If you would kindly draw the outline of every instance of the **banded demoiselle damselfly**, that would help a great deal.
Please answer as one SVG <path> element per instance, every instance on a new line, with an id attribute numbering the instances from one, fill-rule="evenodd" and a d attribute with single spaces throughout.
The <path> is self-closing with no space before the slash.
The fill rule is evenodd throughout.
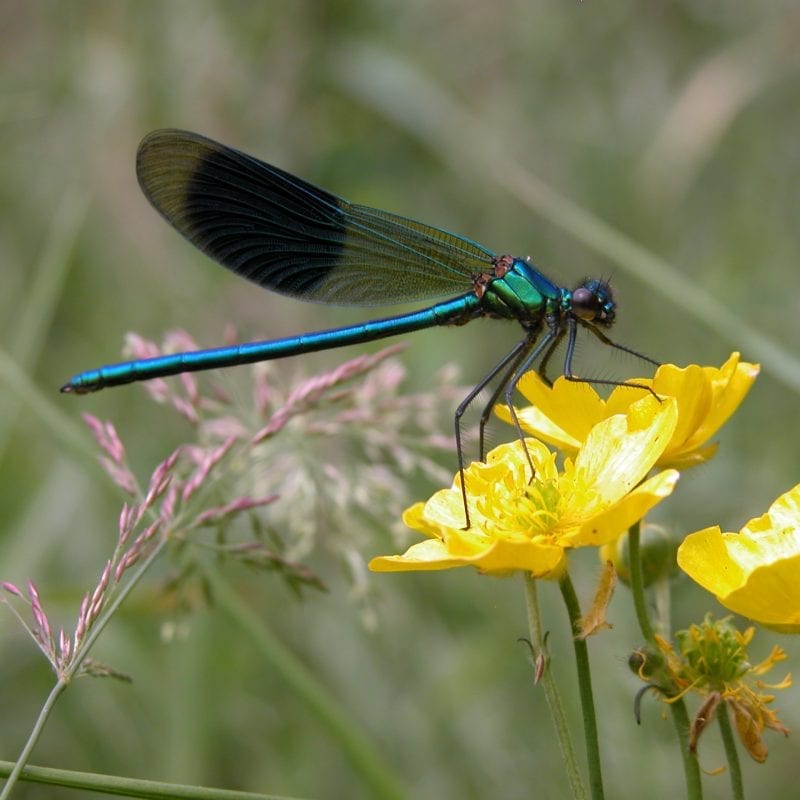
<path id="1" fill-rule="evenodd" d="M 269 290 L 301 300 L 353 306 L 387 305 L 446 295 L 455 296 L 416 311 L 349 326 L 281 338 L 118 363 L 79 373 L 64 385 L 61 391 L 80 394 L 151 378 L 280 358 L 375 340 L 435 326 L 460 325 L 481 317 L 518 321 L 524 335 L 459 405 L 454 416 L 459 468 L 464 476 L 460 419 L 484 387 L 497 380 L 480 420 L 480 458 L 483 454 L 483 433 L 493 406 L 502 395 L 516 421 L 511 398 L 520 376 L 540 358 L 542 371 L 565 336 L 564 375 L 578 381 L 571 368 L 578 329 L 583 327 L 605 344 L 638 356 L 636 352 L 614 342 L 604 333 L 615 321 L 616 305 L 607 281 L 590 278 L 571 291 L 552 282 L 526 258 L 497 254 L 470 239 L 378 209 L 356 205 L 251 156 L 194 133 L 170 129 L 151 132 L 140 144 L 136 161 L 139 185 L 156 210 L 185 238 L 223 266 Z"/>

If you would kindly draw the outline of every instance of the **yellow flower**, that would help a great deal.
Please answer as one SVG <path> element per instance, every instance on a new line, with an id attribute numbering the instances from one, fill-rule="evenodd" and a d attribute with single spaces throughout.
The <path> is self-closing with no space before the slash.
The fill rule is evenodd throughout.
<path id="1" fill-rule="evenodd" d="M 670 442 L 655 466 L 682 469 L 708 460 L 715 453 L 717 444 L 706 444 L 733 413 L 749 390 L 759 371 L 759 366 L 739 361 L 739 353 L 734 353 L 719 369 L 694 365 L 684 368 L 668 365 L 660 366 L 652 379 L 634 379 L 628 382 L 651 388 L 661 397 L 675 397 L 678 404 L 678 422 Z M 641 396 L 643 390 L 619 386 L 604 401 L 590 384 L 558 378 L 551 388 L 533 371 L 523 376 L 519 384 L 520 391 L 532 406 L 517 411 L 523 429 L 568 454 L 576 452 L 594 425 L 611 415 L 622 413 Z M 504 421 L 511 422 L 509 410 L 503 405 L 497 405 L 496 412 Z"/>
<path id="2" fill-rule="evenodd" d="M 466 471 L 466 491 L 471 527 L 466 529 L 460 480 L 457 475 L 452 488 L 435 493 L 426 503 L 418 503 L 405 511 L 404 523 L 430 537 L 410 547 L 404 555 L 373 558 L 369 568 L 378 571 L 435 570 L 472 564 L 482 572 L 498 575 L 524 569 L 537 577 L 557 578 L 564 567 L 566 549 L 611 542 L 671 492 L 679 475 L 675 470 L 664 471 L 640 484 L 655 463 L 672 434 L 678 417 L 674 400 L 659 401 L 649 395 L 630 405 L 626 413 L 605 418 L 589 434 L 573 460 L 566 459 L 562 472 L 557 469 L 554 453 L 538 440 L 527 440 L 524 447 L 519 440 L 495 448 L 484 462 L 474 462 Z M 536 470 L 532 481 L 525 446 Z"/>
<path id="3" fill-rule="evenodd" d="M 751 757 L 760 762 L 765 761 L 768 753 L 760 734 L 767 728 L 788 735 L 788 729 L 780 723 L 776 712 L 769 707 L 776 696 L 763 690 L 787 689 L 791 684 L 791 674 L 777 684 L 767 685 L 760 678 L 788 655 L 776 645 L 765 660 L 755 665 L 750 662 L 748 648 L 755 633 L 753 626 L 742 632 L 736 629 L 729 618 L 715 621 L 708 614 L 703 622 L 676 633 L 677 648 L 657 635 L 656 646 L 648 653 L 639 650 L 635 664 L 640 676 L 664 695 L 665 702 L 670 703 L 692 691 L 704 699 L 690 727 L 690 750 L 696 751 L 699 738 L 711 722 L 720 703 L 724 702 L 732 712 L 739 737 Z"/>
<path id="4" fill-rule="evenodd" d="M 766 514 L 750 521 L 737 533 L 723 533 L 717 525 L 686 536 L 678 551 L 678 565 L 694 580 L 717 597 L 721 604 L 733 611 L 769 627 L 792 633 L 800 632 L 800 483 L 775 501 Z"/>

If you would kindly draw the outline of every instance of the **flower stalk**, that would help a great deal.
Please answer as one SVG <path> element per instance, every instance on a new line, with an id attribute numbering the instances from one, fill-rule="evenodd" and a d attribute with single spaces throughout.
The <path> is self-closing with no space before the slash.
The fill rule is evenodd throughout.
<path id="1" fill-rule="evenodd" d="M 641 552 L 641 524 L 638 520 L 629 528 L 628 535 L 630 578 L 630 585 L 637 621 L 643 637 L 648 643 L 655 643 L 655 632 L 649 617 L 644 585 Z"/>
<path id="2" fill-rule="evenodd" d="M 741 771 L 741 766 L 737 748 L 727 708 L 727 704 L 723 702 L 716 708 L 716 714 L 727 759 L 730 778 L 732 800 L 744 800 L 744 788 Z"/>
<path id="3" fill-rule="evenodd" d="M 574 800 L 586 800 L 587 794 L 581 775 L 566 715 L 547 651 L 546 639 L 541 621 L 536 578 L 527 572 L 523 573 L 525 589 L 526 604 L 532 651 L 536 659 L 544 659 L 543 669 L 537 668 L 537 678 L 542 685 L 554 728 L 556 737 L 564 762 L 567 778 Z"/>
<path id="4" fill-rule="evenodd" d="M 581 624 L 582 616 L 579 602 L 572 582 L 566 570 L 558 582 L 570 621 L 576 664 L 589 776 L 589 782 L 592 800 L 603 800 L 604 795 L 598 733 L 592 686 L 591 674 L 586 637 L 582 635 Z"/>
<path id="5" fill-rule="evenodd" d="M 658 647 L 658 640 L 648 612 L 648 606 L 643 575 L 641 543 L 641 522 L 636 522 L 628 531 L 630 587 L 637 619 L 644 640 L 654 649 Z M 688 800 L 699 800 L 702 796 L 702 786 L 697 755 L 689 746 L 689 717 L 683 697 L 676 697 L 669 704 L 669 709 L 676 731 L 686 785 Z"/>

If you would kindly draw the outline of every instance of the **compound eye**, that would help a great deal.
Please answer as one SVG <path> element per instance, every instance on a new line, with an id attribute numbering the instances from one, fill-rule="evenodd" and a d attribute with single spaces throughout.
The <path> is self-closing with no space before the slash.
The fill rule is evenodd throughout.
<path id="1" fill-rule="evenodd" d="M 601 310 L 599 299 L 596 294 L 585 287 L 579 287 L 572 292 L 572 312 L 579 318 L 588 321 L 592 321 L 596 319 Z"/>

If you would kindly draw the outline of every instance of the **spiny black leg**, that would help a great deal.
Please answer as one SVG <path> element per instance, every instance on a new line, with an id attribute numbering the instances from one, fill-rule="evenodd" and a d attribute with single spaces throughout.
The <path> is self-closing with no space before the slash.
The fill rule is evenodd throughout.
<path id="1" fill-rule="evenodd" d="M 572 362 L 576 340 L 577 328 L 576 318 L 570 317 L 567 322 L 567 328 L 568 334 L 563 373 L 568 380 L 574 380 L 583 381 L 574 376 L 572 369 Z"/>
<path id="2" fill-rule="evenodd" d="M 530 351 L 511 377 L 505 388 L 504 399 L 515 427 L 519 440 L 522 442 L 528 464 L 531 470 L 531 482 L 535 476 L 535 468 L 525 442 L 525 437 L 515 408 L 513 404 L 513 395 L 521 378 L 541 354 L 542 352 L 546 352 L 558 345 L 565 331 L 557 324 L 553 325 L 539 344 Z"/>
<path id="3" fill-rule="evenodd" d="M 577 322 L 592 333 L 604 344 L 658 366 L 660 363 L 634 350 L 618 344 L 612 340 L 594 326 L 580 319 L 570 318 L 568 322 L 568 338 L 564 366 L 564 377 L 568 380 L 573 382 L 616 387 L 621 386 L 640 389 L 648 392 L 660 402 L 658 395 L 651 386 L 633 382 L 588 378 L 577 376 L 572 371 L 572 361 L 576 339 Z"/>
<path id="4" fill-rule="evenodd" d="M 662 363 L 638 351 L 620 344 L 610 338 L 594 325 L 582 320 L 577 320 L 582 324 L 584 328 L 588 329 L 596 338 L 604 344 L 625 353 L 647 362 L 657 367 Z"/>
<path id="5" fill-rule="evenodd" d="M 559 340 L 554 340 L 550 347 L 547 350 L 541 360 L 538 371 L 540 377 L 548 387 L 552 387 L 552 382 L 546 374 L 548 365 L 552 356 L 557 348 Z"/>
<path id="6" fill-rule="evenodd" d="M 466 523 L 465 530 L 470 528 L 470 521 L 466 494 L 464 462 L 461 429 L 461 420 L 465 412 L 480 393 L 490 382 L 513 361 L 512 372 L 533 344 L 530 337 L 526 337 L 514 346 L 467 395 L 457 408 L 454 417 L 458 464 Z M 483 422 L 480 434 L 481 461 L 483 458 Z M 499 390 L 494 395 L 495 401 Z M 500 383 L 501 391 L 504 385 Z"/>
<path id="7" fill-rule="evenodd" d="M 509 366 L 502 378 L 498 381 L 495 389 L 482 410 L 479 425 L 479 457 L 482 462 L 485 456 L 485 429 L 494 407 L 500 395 L 504 390 L 533 345 L 538 333 L 528 335 L 512 353 L 517 357 L 508 359 Z"/>

